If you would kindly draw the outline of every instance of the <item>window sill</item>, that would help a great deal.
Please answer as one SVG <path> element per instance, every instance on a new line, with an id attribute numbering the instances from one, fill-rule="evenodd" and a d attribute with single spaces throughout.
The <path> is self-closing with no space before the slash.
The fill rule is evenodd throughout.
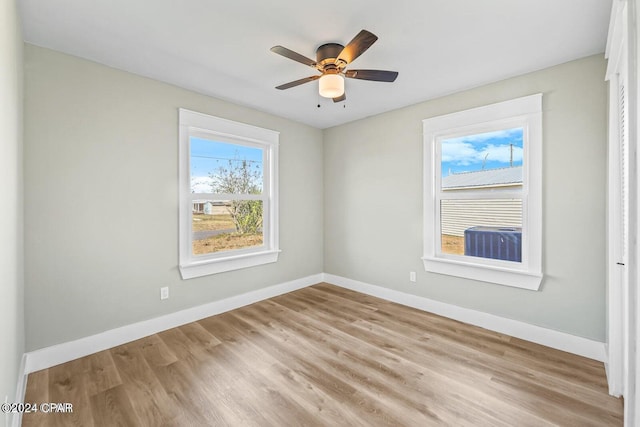
<path id="1" fill-rule="evenodd" d="M 542 273 L 491 266 L 481 265 L 430 257 L 422 257 L 425 271 L 470 279 L 518 288 L 538 291 L 543 277 Z"/>
<path id="2" fill-rule="evenodd" d="M 179 267 L 181 275 L 183 280 L 224 272 L 246 268 L 265 264 L 277 262 L 280 250 L 266 250 L 264 251 L 251 253 L 193 262 Z"/>

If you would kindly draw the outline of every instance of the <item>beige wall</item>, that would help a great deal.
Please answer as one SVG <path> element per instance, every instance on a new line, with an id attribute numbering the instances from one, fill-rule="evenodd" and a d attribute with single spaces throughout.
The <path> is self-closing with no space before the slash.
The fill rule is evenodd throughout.
<path id="1" fill-rule="evenodd" d="M 323 224 L 322 132 L 314 128 L 56 52 L 27 44 L 25 51 L 25 195 L 26 294 L 27 350 L 37 349 L 261 288 L 322 272 L 323 262 Z M 182 281 L 178 271 L 178 107 L 280 131 L 280 260 L 274 264 Z M 171 298 L 160 302 L 159 288 L 169 285 Z"/>
<path id="2" fill-rule="evenodd" d="M 323 271 L 581 336 L 604 342 L 605 314 L 604 268 L 605 252 L 605 106 L 604 59 L 598 55 L 322 131 L 307 126 L 49 50 L 27 45 L 25 53 L 25 210 L 27 350 L 33 350 Z M 422 119 L 526 95 L 544 92 L 544 282 L 539 293 L 423 272 L 422 260 Z M 177 110 L 181 107 L 280 131 L 281 260 L 276 264 L 184 281 L 177 271 Z M 159 301 L 159 287 L 170 286 L 171 299 Z M 418 271 L 418 283 L 410 284 L 407 272 Z"/>
<path id="3" fill-rule="evenodd" d="M 324 272 L 334 274 L 600 341 L 605 341 L 605 252 L 606 86 L 604 81 L 605 61 L 601 54 L 329 129 L 324 131 L 325 241 Z M 529 291 L 425 272 L 422 263 L 422 119 L 532 94 L 543 92 L 543 175 L 543 269 L 545 276 L 540 292 Z M 418 271 L 418 281 L 414 285 L 408 281 L 409 271 Z"/>
<path id="4" fill-rule="evenodd" d="M 0 328 L 0 399 L 3 403 L 5 398 L 10 402 L 15 401 L 16 386 L 19 367 L 24 348 L 23 259 L 22 222 L 22 67 L 22 38 L 15 0 L 1 0 L 0 5 L 0 243 Z M 8 415 L 0 412 L 0 426 L 8 425 Z"/>

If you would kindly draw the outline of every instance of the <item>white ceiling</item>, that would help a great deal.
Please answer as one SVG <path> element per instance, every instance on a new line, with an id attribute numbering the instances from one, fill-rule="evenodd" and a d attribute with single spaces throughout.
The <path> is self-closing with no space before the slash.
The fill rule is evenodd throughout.
<path id="1" fill-rule="evenodd" d="M 393 1 L 337 0 L 310 1 L 288 0 L 20 0 L 25 41 L 95 61 L 107 65 L 322 128 L 326 128 L 480 85 L 551 66 L 604 51 L 612 0 L 397 0 Z M 362 29 L 368 29 L 380 39 L 347 69 L 382 69 L 398 71 L 400 75 L 393 84 L 346 79 L 347 102 L 336 104 L 317 95 L 317 81 L 283 91 L 275 90 L 276 85 L 316 74 L 313 69 L 270 52 L 272 46 L 281 45 L 314 59 L 316 47 L 327 42 L 347 43 Z"/>

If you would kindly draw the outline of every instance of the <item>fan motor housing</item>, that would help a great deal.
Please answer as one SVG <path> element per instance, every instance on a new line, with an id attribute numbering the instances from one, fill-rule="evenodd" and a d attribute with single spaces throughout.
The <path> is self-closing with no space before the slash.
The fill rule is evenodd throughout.
<path id="1" fill-rule="evenodd" d="M 319 65 L 321 69 L 324 69 L 326 65 L 337 65 L 335 61 L 344 48 L 344 46 L 340 44 L 334 43 L 328 43 L 322 45 L 317 49 L 316 54 L 316 59 L 317 65 Z"/>

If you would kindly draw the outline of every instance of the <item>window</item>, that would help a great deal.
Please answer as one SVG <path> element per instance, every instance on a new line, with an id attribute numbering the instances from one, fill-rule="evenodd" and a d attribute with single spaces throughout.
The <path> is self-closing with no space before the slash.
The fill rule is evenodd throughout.
<path id="1" fill-rule="evenodd" d="M 424 141 L 424 267 L 428 271 L 527 289 L 538 290 L 542 279 L 541 262 L 542 209 L 541 204 L 542 144 L 541 93 L 487 106 L 423 120 Z"/>
<path id="2" fill-rule="evenodd" d="M 180 132 L 179 138 L 180 174 L 180 269 L 183 279 L 249 267 L 277 261 L 279 252 L 278 243 L 278 215 L 277 182 L 278 148 L 279 132 L 272 131 L 187 110 L 179 109 Z"/>

